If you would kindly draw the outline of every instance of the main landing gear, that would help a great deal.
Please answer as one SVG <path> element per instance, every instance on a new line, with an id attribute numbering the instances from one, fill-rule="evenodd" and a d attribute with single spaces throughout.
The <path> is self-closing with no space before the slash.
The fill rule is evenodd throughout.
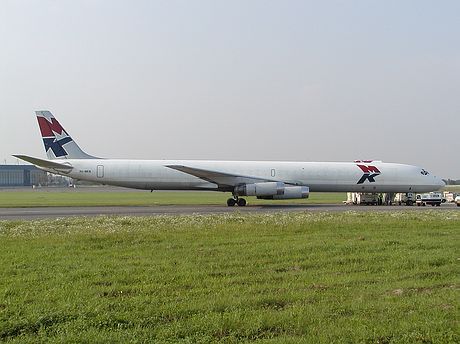
<path id="1" fill-rule="evenodd" d="M 231 207 L 236 205 L 241 206 L 241 207 L 246 206 L 246 200 L 243 198 L 239 198 L 238 196 L 234 196 L 234 198 L 229 198 L 227 201 L 227 206 Z"/>

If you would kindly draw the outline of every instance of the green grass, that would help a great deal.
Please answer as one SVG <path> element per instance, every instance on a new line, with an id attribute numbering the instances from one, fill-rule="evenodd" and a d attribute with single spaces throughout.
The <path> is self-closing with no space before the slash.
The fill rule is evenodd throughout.
<path id="1" fill-rule="evenodd" d="M 363 213 L 311 213 L 256 215 L 163 216 L 150 218 L 110 217 L 29 221 L 0 221 L 0 340 L 22 343 L 53 342 L 135 342 L 177 342 L 190 343 L 259 341 L 265 343 L 459 343 L 459 247 L 460 217 L 458 211 L 425 212 Z"/>
<path id="2" fill-rule="evenodd" d="M 9 191 L 5 192 L 0 192 L 0 207 L 30 207 L 53 206 L 143 206 L 166 205 L 221 205 L 226 204 L 226 200 L 231 196 L 229 193 L 213 192 L 131 192 L 127 191 L 123 192 L 85 191 L 68 189 L 64 192 L 47 192 L 42 190 L 14 192 Z M 248 204 L 287 204 L 340 203 L 347 198 L 345 193 L 311 193 L 309 199 L 277 201 L 258 200 L 254 197 L 247 197 Z"/>

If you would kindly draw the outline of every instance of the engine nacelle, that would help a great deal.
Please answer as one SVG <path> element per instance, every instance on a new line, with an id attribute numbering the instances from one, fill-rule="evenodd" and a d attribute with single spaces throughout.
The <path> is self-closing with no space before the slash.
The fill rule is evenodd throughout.
<path id="1" fill-rule="evenodd" d="M 288 199 L 297 199 L 308 198 L 309 196 L 309 187 L 303 186 L 289 186 L 284 188 L 284 193 L 280 195 L 260 196 L 256 198 L 263 199 L 271 199 L 275 200 Z"/>
<path id="2" fill-rule="evenodd" d="M 282 196 L 286 188 L 284 182 L 262 182 L 260 183 L 248 184 L 236 186 L 234 190 L 234 194 L 238 196 L 256 196 L 261 197 L 278 196 Z"/>

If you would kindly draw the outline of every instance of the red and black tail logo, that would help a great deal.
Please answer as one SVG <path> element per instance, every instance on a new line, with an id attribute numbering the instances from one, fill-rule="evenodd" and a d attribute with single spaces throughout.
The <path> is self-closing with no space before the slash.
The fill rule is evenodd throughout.
<path id="1" fill-rule="evenodd" d="M 375 177 L 381 174 L 381 173 L 377 167 L 369 165 L 362 165 L 358 164 L 357 166 L 362 170 L 364 174 L 363 175 L 356 184 L 362 184 L 367 180 L 371 183 L 375 182 Z"/>
<path id="2" fill-rule="evenodd" d="M 51 149 L 54 154 L 55 158 L 62 157 L 69 155 L 66 151 L 63 146 L 68 143 L 72 141 L 72 139 L 56 119 L 48 112 L 39 112 L 37 118 L 42 136 L 46 153 Z"/>

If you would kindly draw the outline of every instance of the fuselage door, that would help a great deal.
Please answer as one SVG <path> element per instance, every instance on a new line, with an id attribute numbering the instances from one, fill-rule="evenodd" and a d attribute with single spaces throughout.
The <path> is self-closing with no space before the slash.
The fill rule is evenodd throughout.
<path id="1" fill-rule="evenodd" d="M 104 166 L 102 165 L 98 165 L 97 168 L 97 177 L 99 178 L 103 178 L 104 176 Z"/>

